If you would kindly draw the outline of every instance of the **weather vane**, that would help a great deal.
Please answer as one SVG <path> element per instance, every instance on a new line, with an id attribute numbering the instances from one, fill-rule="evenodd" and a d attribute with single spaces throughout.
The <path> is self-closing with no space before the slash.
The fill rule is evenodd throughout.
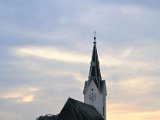
<path id="1" fill-rule="evenodd" d="M 94 43 L 96 43 L 96 31 L 93 32 L 94 36 Z"/>

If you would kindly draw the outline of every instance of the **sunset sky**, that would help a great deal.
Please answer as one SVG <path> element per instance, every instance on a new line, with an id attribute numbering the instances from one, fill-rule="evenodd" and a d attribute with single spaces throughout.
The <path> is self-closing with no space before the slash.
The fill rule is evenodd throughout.
<path id="1" fill-rule="evenodd" d="M 160 120 L 160 0 L 0 0 L 0 120 L 35 120 L 38 116 L 48 114 L 55 114 L 59 113 L 68 98 L 71 97 L 78 100 L 83 101 L 83 93 L 84 81 L 88 79 L 90 62 L 91 58 L 93 43 L 93 31 L 97 30 L 97 46 L 99 57 L 102 77 L 106 80 L 107 86 L 107 120 Z"/>

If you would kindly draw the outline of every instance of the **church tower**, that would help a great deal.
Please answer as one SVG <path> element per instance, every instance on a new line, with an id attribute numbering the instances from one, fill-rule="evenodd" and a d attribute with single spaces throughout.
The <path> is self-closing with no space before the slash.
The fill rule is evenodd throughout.
<path id="1" fill-rule="evenodd" d="M 91 61 L 90 66 L 89 76 L 87 81 L 85 81 L 85 84 L 83 92 L 84 96 L 84 103 L 86 103 L 94 106 L 105 119 L 106 119 L 106 94 L 107 96 L 106 85 L 105 80 L 102 80 L 100 69 L 98 55 L 96 45 L 96 36 L 94 36 L 93 48 Z"/>

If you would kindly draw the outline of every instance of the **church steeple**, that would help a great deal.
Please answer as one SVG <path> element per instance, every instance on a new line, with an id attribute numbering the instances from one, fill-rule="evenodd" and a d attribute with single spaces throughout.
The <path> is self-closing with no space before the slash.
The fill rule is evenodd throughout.
<path id="1" fill-rule="evenodd" d="M 94 36 L 94 40 L 93 45 L 94 43 L 93 48 L 92 55 L 90 67 L 89 75 L 89 79 L 95 79 L 100 80 L 101 79 L 101 75 L 99 63 L 98 55 L 96 45 L 96 36 Z"/>
<path id="2" fill-rule="evenodd" d="M 93 48 L 91 60 L 89 73 L 89 77 L 87 81 L 85 81 L 84 90 L 83 89 L 84 98 L 84 102 L 86 103 L 94 106 L 105 119 L 106 117 L 106 94 L 107 96 L 106 85 L 105 80 L 102 80 L 101 75 L 99 63 L 98 54 L 96 44 L 96 36 L 94 31 L 94 37 Z"/>

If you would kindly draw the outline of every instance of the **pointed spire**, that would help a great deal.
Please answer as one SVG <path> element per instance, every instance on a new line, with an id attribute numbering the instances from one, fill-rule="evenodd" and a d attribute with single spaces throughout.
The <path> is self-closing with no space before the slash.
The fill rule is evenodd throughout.
<path id="1" fill-rule="evenodd" d="M 98 84 L 100 79 L 101 81 L 101 74 L 100 70 L 99 63 L 98 55 L 96 45 L 96 38 L 95 33 L 97 32 L 94 32 L 94 40 L 93 44 L 94 42 L 93 48 L 91 62 L 89 74 L 89 78 L 91 79 L 94 78 L 92 79 L 97 79 Z"/>
<path id="2" fill-rule="evenodd" d="M 92 43 L 96 44 L 96 31 L 92 32 L 94 33 L 94 42 Z"/>

